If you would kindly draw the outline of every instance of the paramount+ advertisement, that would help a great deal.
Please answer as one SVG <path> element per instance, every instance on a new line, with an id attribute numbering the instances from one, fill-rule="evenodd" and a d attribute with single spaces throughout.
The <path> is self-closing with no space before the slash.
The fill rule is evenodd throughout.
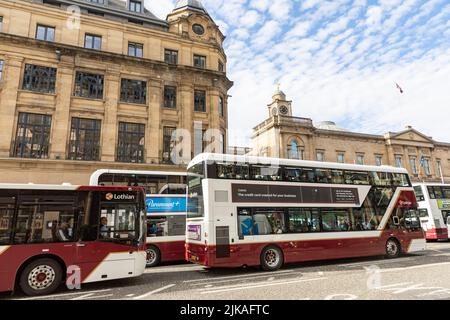
<path id="1" fill-rule="evenodd" d="M 361 205 L 357 188 L 322 187 L 296 186 L 267 185 L 265 184 L 232 184 L 232 201 L 239 203 L 254 203 L 258 202 L 267 203 L 309 203 L 332 204 L 344 204 Z"/>

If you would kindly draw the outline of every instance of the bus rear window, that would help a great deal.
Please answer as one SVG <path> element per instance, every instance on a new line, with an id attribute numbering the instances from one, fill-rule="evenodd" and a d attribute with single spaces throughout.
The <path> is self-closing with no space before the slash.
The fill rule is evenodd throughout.
<path id="1" fill-rule="evenodd" d="M 415 185 L 414 190 L 416 197 L 417 201 L 423 201 L 425 200 L 422 188 L 420 187 L 422 186 L 416 186 Z"/>

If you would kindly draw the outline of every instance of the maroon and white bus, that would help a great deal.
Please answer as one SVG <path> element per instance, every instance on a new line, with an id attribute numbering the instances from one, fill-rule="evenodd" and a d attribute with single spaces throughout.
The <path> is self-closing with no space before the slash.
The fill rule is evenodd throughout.
<path id="1" fill-rule="evenodd" d="M 153 267 L 157 266 L 161 263 L 172 261 L 184 261 L 185 253 L 186 204 L 186 172 L 140 171 L 105 169 L 101 169 L 92 174 L 90 180 L 90 185 L 117 186 L 139 186 L 144 188 L 146 192 L 147 234 L 147 267 Z"/>
<path id="2" fill-rule="evenodd" d="M 194 158 L 188 166 L 188 204 L 186 260 L 209 267 L 261 266 L 265 270 L 278 270 L 285 263 L 378 255 L 396 257 L 401 254 L 425 250 L 426 242 L 420 224 L 415 196 L 406 169 L 381 166 L 369 166 L 231 155 L 201 154 Z"/>
<path id="3" fill-rule="evenodd" d="M 145 244 L 145 195 L 142 188 L 132 187 L 99 187 L 63 185 L 24 185 L 0 184 L 0 292 L 13 291 L 19 286 L 26 295 L 44 295 L 52 293 L 67 279 L 67 283 L 75 286 L 84 283 L 140 276 L 144 272 L 146 263 Z"/>

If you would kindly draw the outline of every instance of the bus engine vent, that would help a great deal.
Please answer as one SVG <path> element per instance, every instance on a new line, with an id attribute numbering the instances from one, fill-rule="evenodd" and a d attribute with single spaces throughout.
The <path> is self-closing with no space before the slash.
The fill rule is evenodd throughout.
<path id="1" fill-rule="evenodd" d="M 229 258 L 230 256 L 230 248 L 229 231 L 229 227 L 227 226 L 223 226 L 219 227 L 220 226 L 216 227 L 216 258 Z"/>

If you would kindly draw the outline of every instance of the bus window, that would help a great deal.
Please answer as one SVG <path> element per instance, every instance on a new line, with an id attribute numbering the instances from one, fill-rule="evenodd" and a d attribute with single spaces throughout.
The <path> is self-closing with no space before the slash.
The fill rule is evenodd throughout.
<path id="1" fill-rule="evenodd" d="M 394 189 L 392 188 L 373 188 L 369 194 L 370 199 L 371 197 L 371 202 L 377 206 L 375 207 L 385 210 L 388 206 L 394 194 Z"/>
<path id="2" fill-rule="evenodd" d="M 301 181 L 300 180 L 301 169 L 296 168 L 292 168 L 286 167 L 284 171 L 285 181 L 297 182 Z"/>
<path id="3" fill-rule="evenodd" d="M 345 174 L 345 180 L 346 184 L 364 185 L 368 185 L 370 184 L 368 172 L 360 172 L 350 171 L 346 171 Z"/>
<path id="4" fill-rule="evenodd" d="M 443 199 L 443 193 L 441 188 L 436 186 L 435 185 L 434 190 L 435 198 L 438 199 Z"/>
<path id="5" fill-rule="evenodd" d="M 250 168 L 250 173 L 251 179 L 255 180 L 276 181 L 280 181 L 282 180 L 281 169 L 280 167 L 262 166 L 252 165 Z"/>
<path id="6" fill-rule="evenodd" d="M 10 244 L 12 230 L 12 226 L 15 204 L 16 198 L 12 195 L 8 197 L 3 193 L 1 198 L 0 196 L 0 245 Z"/>
<path id="7" fill-rule="evenodd" d="M 315 169 L 316 179 L 317 182 L 320 183 L 331 183 L 331 173 L 329 169 Z"/>
<path id="8" fill-rule="evenodd" d="M 392 182 L 393 186 L 399 186 L 403 187 L 410 186 L 409 180 L 407 174 L 393 173 L 393 178 Z"/>
<path id="9" fill-rule="evenodd" d="M 320 231 L 320 220 L 319 215 L 317 210 L 312 210 L 297 208 L 288 208 L 289 226 L 289 233 L 297 233 L 316 232 Z"/>
<path id="10" fill-rule="evenodd" d="M 188 202 L 187 215 L 190 217 L 203 217 L 204 213 L 203 200 L 203 196 L 202 181 L 205 177 L 204 163 L 199 163 L 188 169 Z"/>
<path id="11" fill-rule="evenodd" d="M 434 188 L 432 187 L 427 187 L 430 198 L 431 199 L 436 199 L 436 194 L 435 196 Z"/>
<path id="12" fill-rule="evenodd" d="M 301 168 L 300 179 L 301 182 L 314 183 L 316 182 L 315 174 L 314 169 L 310 168 Z"/>
<path id="13" fill-rule="evenodd" d="M 350 231 L 350 223 L 349 218 L 348 211 L 344 209 L 322 209 L 321 211 L 322 223 L 322 227 L 324 231 Z"/>
<path id="14" fill-rule="evenodd" d="M 51 204 L 41 203 L 35 204 L 21 203 L 19 206 L 18 215 L 16 220 L 16 224 L 14 240 L 15 244 L 34 243 L 41 243 L 64 242 L 73 241 L 74 213 L 75 215 L 73 203 L 69 204 Z"/>
<path id="15" fill-rule="evenodd" d="M 101 205 L 100 217 L 99 236 L 100 239 L 105 239 L 109 240 L 116 239 L 135 239 L 136 235 L 135 230 L 136 218 L 138 215 L 136 205 L 132 204 L 121 203 L 107 204 L 105 203 Z"/>
<path id="16" fill-rule="evenodd" d="M 415 186 L 414 189 L 415 194 L 417 201 L 423 201 L 425 200 L 422 188 L 421 186 Z"/>
<path id="17" fill-rule="evenodd" d="M 238 209 L 238 226 L 240 239 L 243 239 L 243 237 L 253 235 L 253 221 L 250 209 Z"/>
<path id="18" fill-rule="evenodd" d="M 232 163 L 226 164 L 228 163 L 218 163 L 217 166 L 217 177 L 220 179 L 236 179 L 240 180 L 244 179 L 248 179 L 249 174 L 249 170 L 248 165 L 235 165 Z"/>
<path id="19" fill-rule="evenodd" d="M 185 235 L 186 220 L 184 215 L 169 215 L 167 216 L 152 216 L 147 218 L 147 235 L 150 237 L 181 236 Z"/>
<path id="20" fill-rule="evenodd" d="M 371 172 L 370 174 L 374 184 L 378 186 L 390 186 L 392 183 L 392 175 L 391 173 L 383 172 Z"/>
<path id="21" fill-rule="evenodd" d="M 445 199 L 450 199 L 450 187 L 442 187 L 443 197 Z"/>
<path id="22" fill-rule="evenodd" d="M 279 234 L 286 233 L 286 227 L 284 217 L 284 211 L 277 209 L 256 209 L 253 217 L 254 223 L 253 234 L 256 235 Z"/>
<path id="23" fill-rule="evenodd" d="M 344 176 L 344 172 L 342 170 L 338 170 L 332 169 L 331 172 L 331 183 L 336 184 L 344 184 L 345 182 Z"/>

